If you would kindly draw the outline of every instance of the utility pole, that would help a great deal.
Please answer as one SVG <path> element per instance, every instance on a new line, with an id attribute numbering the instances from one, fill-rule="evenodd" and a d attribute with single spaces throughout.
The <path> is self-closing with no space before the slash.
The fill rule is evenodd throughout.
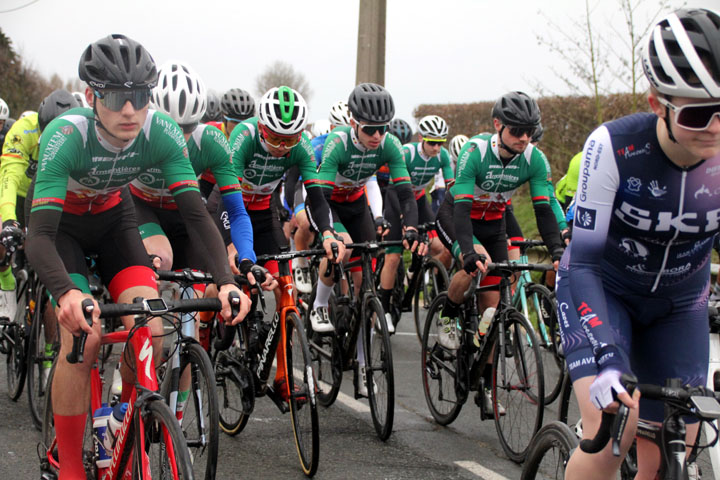
<path id="1" fill-rule="evenodd" d="M 386 0 L 360 0 L 360 6 L 358 32 L 357 63 L 356 68 L 356 84 L 370 82 L 384 85 L 385 67 L 386 8 Z"/>

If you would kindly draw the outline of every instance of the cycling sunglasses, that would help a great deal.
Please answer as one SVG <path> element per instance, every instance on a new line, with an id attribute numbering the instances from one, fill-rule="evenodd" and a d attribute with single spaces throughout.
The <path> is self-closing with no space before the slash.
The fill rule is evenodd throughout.
<path id="1" fill-rule="evenodd" d="M 675 112 L 675 123 L 682 128 L 694 131 L 702 131 L 708 128 L 716 115 L 720 116 L 720 102 L 696 104 L 687 104 L 678 107 L 662 97 L 658 97 L 659 103 L 671 109 Z"/>
<path id="2" fill-rule="evenodd" d="M 378 134 L 383 135 L 389 130 L 389 124 L 375 125 L 366 125 L 358 123 L 359 126 L 366 135 L 371 136 L 375 135 L 375 133 L 380 133 Z"/>
<path id="3" fill-rule="evenodd" d="M 446 143 L 446 139 L 436 139 L 424 138 L 423 136 L 423 139 L 428 145 L 433 146 L 442 145 Z"/>
<path id="4" fill-rule="evenodd" d="M 151 97 L 151 89 L 133 89 L 131 90 L 106 90 L 102 92 L 98 90 L 94 90 L 94 94 L 103 104 L 107 108 L 112 111 L 117 112 L 121 111 L 127 101 L 129 101 L 135 110 L 139 110 L 148 105 Z"/>
<path id="5" fill-rule="evenodd" d="M 260 129 L 265 143 L 274 148 L 279 148 L 284 147 L 288 149 L 295 147 L 301 140 L 302 136 L 302 132 L 295 135 L 289 136 L 279 135 L 272 132 L 263 124 L 259 124 Z"/>
<path id="6" fill-rule="evenodd" d="M 517 138 L 521 138 L 524 134 L 531 138 L 536 131 L 538 127 L 530 126 L 507 126 L 508 129 L 511 135 Z"/>

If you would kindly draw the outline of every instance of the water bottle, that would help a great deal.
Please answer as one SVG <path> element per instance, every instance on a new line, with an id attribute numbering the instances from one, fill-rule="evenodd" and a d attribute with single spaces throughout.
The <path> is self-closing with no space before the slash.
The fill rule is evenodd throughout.
<path id="1" fill-rule="evenodd" d="M 122 426 L 126 412 L 128 407 L 128 403 L 117 403 L 113 409 L 112 414 L 108 420 L 104 440 L 104 446 L 107 452 L 111 454 L 115 445 L 115 439 Z"/>
<path id="2" fill-rule="evenodd" d="M 473 342 L 477 348 L 482 344 L 481 340 L 486 334 L 496 310 L 496 307 L 489 307 L 485 309 L 478 325 L 478 329 L 474 336 Z"/>
<path id="3" fill-rule="evenodd" d="M 101 407 L 94 411 L 93 418 L 94 442 L 96 457 L 96 464 L 98 468 L 106 468 L 110 466 L 112 459 L 105 447 L 104 443 L 107 435 L 108 422 L 113 412 L 113 408 L 109 407 L 104 402 Z"/>

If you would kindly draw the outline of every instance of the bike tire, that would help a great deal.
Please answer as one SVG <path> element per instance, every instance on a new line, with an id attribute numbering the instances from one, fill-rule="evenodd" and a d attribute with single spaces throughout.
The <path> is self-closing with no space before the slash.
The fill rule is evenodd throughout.
<path id="1" fill-rule="evenodd" d="M 379 300 L 375 297 L 366 296 L 363 307 L 362 330 L 366 362 L 366 376 L 368 396 L 373 423 L 378 437 L 383 441 L 387 440 L 392 432 L 394 412 L 394 374 L 390 338 L 387 328 L 385 314 Z"/>
<path id="2" fill-rule="evenodd" d="M 533 439 L 521 475 L 521 480 L 552 479 L 563 480 L 565 476 L 565 468 L 573 450 L 578 444 L 578 438 L 565 423 L 553 421 L 542 428 Z"/>
<path id="3" fill-rule="evenodd" d="M 535 331 L 542 355 L 545 391 L 544 402 L 546 406 L 555 401 L 559 396 L 564 374 L 564 360 L 558 355 L 555 337 L 559 337 L 557 317 L 556 301 L 548 288 L 539 284 L 530 284 L 525 287 L 525 291 L 530 318 L 528 318 L 533 327 L 537 327 Z M 545 326 L 544 332 L 535 322 L 543 322 Z"/>
<path id="4" fill-rule="evenodd" d="M 48 389 L 49 369 L 54 361 L 58 345 L 53 345 L 53 352 L 50 356 L 46 352 L 44 314 L 47 297 L 44 293 L 44 287 L 38 282 L 35 290 L 36 294 L 35 307 L 33 313 L 33 319 L 28 346 L 28 361 L 27 388 L 29 408 L 34 426 L 38 431 L 42 430 L 43 416 L 45 401 L 45 396 Z M 50 367 L 46 366 L 49 361 Z"/>
<path id="5" fill-rule="evenodd" d="M 326 408 L 332 405 L 337 398 L 341 386 L 343 371 L 343 362 L 342 355 L 337 337 L 334 333 L 328 334 L 323 334 L 313 333 L 311 338 L 309 338 L 309 348 L 313 370 L 317 379 L 316 388 L 318 403 Z"/>
<path id="6" fill-rule="evenodd" d="M 446 302 L 447 293 L 440 293 L 431 303 L 424 326 L 423 337 L 421 349 L 421 365 L 425 398 L 431 414 L 437 423 L 444 426 L 451 424 L 457 418 L 464 404 L 458 398 L 455 387 L 457 368 L 457 350 L 453 351 L 444 348 L 437 341 L 437 334 L 436 330 L 437 320 Z"/>
<path id="7" fill-rule="evenodd" d="M 164 401 L 157 399 L 152 399 L 137 409 L 135 414 L 140 414 L 144 427 L 144 438 L 140 438 L 140 431 L 136 432 L 133 478 L 175 478 L 187 480 L 194 478 L 191 457 L 180 426 L 175 415 Z M 148 477 L 140 466 L 140 454 L 147 456 L 150 477 Z M 169 455 L 168 450 L 170 444 L 174 455 Z M 141 444 L 145 446 L 144 452 L 139 451 Z M 177 471 L 177 477 L 169 476 Z"/>
<path id="8" fill-rule="evenodd" d="M 243 430 L 247 424 L 250 415 L 243 406 L 243 399 L 244 395 L 251 395 L 251 403 L 254 407 L 254 385 L 248 369 L 248 374 L 245 381 L 251 383 L 243 385 L 243 381 L 241 375 L 236 369 L 235 365 L 226 365 L 216 364 L 215 370 L 218 389 L 219 423 L 220 427 L 224 433 L 230 436 L 235 436 Z"/>
<path id="9" fill-rule="evenodd" d="M 27 328 L 32 320 L 29 316 L 28 300 L 27 295 L 30 284 L 27 278 L 16 285 L 16 296 L 17 308 L 13 322 L 7 325 L 0 334 L 6 336 L 4 340 L 7 345 L 6 365 L 8 396 L 12 401 L 17 401 L 21 395 L 26 381 L 28 354 L 29 331 Z"/>
<path id="10" fill-rule="evenodd" d="M 192 460 L 192 466 L 195 478 L 209 480 L 215 479 L 219 445 L 219 414 L 217 384 L 212 364 L 207 353 L 198 343 L 190 342 L 183 345 L 181 353 L 181 372 L 189 367 L 191 371 L 191 387 L 187 403 L 184 408 L 181 426 Z"/>
<path id="11" fill-rule="evenodd" d="M 296 447 L 302 469 L 306 476 L 311 477 L 316 473 L 319 461 L 319 427 L 315 389 L 316 382 L 312 367 L 311 356 L 304 327 L 299 316 L 295 312 L 289 311 L 285 317 L 285 325 L 286 341 L 284 350 L 286 361 L 286 381 L 287 395 Z"/>
<path id="12" fill-rule="evenodd" d="M 425 328 L 424 326 L 427 315 L 422 316 L 421 311 L 428 311 L 433 301 L 441 292 L 446 291 L 450 283 L 447 271 L 445 267 L 441 262 L 434 258 L 430 257 L 424 261 L 419 272 L 415 272 L 415 275 L 420 275 L 419 282 L 414 294 L 413 301 L 413 313 L 418 339 L 422 344 Z"/>
<path id="13" fill-rule="evenodd" d="M 524 316 L 513 309 L 504 313 L 504 332 L 500 331 L 495 344 L 492 381 L 492 396 L 495 425 L 502 448 L 509 458 L 518 463 L 523 462 L 527 454 L 531 439 L 542 425 L 544 406 L 542 402 L 544 395 L 544 381 L 540 349 L 533 328 Z M 499 335 L 505 335 L 505 345 L 501 348 Z M 503 328 L 500 323 L 497 328 Z"/>

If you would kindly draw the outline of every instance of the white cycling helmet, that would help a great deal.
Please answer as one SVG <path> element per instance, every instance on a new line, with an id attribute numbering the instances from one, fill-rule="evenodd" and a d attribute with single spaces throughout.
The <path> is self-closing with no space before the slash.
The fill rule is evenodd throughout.
<path id="1" fill-rule="evenodd" d="M 308 106 L 303 97 L 295 90 L 286 86 L 274 87 L 264 94 L 259 103 L 258 112 L 259 121 L 271 131 L 279 135 L 295 135 L 303 131 L 307 121 Z"/>
<path id="2" fill-rule="evenodd" d="M 348 106 L 346 102 L 342 101 L 337 101 L 331 108 L 329 115 L 329 119 L 330 123 L 334 126 L 350 126 L 350 116 Z"/>
<path id="3" fill-rule="evenodd" d="M 168 61 L 160 67 L 157 86 L 153 90 L 153 101 L 156 109 L 167 114 L 180 125 L 190 125 L 198 123 L 202 118 L 206 110 L 207 104 L 207 93 L 204 83 L 197 73 L 187 64 L 176 61 Z"/>
<path id="4" fill-rule="evenodd" d="M 86 108 L 90 107 L 86 100 L 84 93 L 77 91 L 73 92 L 72 93 L 72 94 L 78 102 L 79 106 Z"/>
<path id="5" fill-rule="evenodd" d="M 26 116 L 31 115 L 37 113 L 36 111 L 31 110 L 27 110 L 23 112 L 22 112 L 19 118 L 20 119 L 24 118 Z"/>
<path id="6" fill-rule="evenodd" d="M 418 125 L 418 130 L 423 137 L 434 138 L 446 138 L 448 134 L 448 126 L 444 119 L 436 115 L 428 115 L 421 119 Z"/>
<path id="7" fill-rule="evenodd" d="M 9 116 L 9 108 L 7 104 L 4 100 L 0 98 L 0 120 L 8 120 Z"/>
<path id="8" fill-rule="evenodd" d="M 460 151 L 465 144 L 469 139 L 468 137 L 462 134 L 458 134 L 453 137 L 450 142 L 450 151 L 454 158 L 458 158 Z"/>
<path id="9" fill-rule="evenodd" d="M 312 133 L 315 137 L 330 133 L 332 129 L 332 125 L 329 120 L 323 119 L 317 119 L 313 124 L 312 129 Z"/>
<path id="10" fill-rule="evenodd" d="M 720 98 L 720 14 L 708 9 L 693 8 L 679 10 L 670 14 L 655 24 L 644 43 L 641 55 L 644 72 L 649 82 L 663 95 L 696 98 Z"/>

